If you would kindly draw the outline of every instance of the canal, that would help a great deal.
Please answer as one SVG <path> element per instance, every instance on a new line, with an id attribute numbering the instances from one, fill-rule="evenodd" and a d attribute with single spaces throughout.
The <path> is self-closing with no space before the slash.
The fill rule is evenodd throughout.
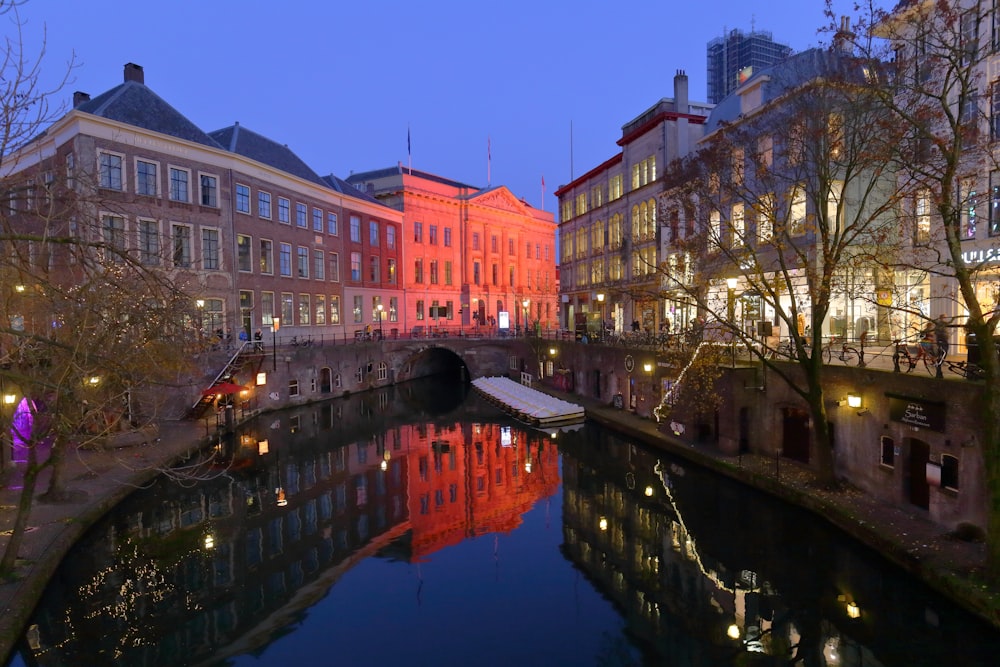
<path id="1" fill-rule="evenodd" d="M 53 578 L 10 665 L 246 666 L 303 664 L 338 665 L 799 665 L 979 667 L 998 664 L 1000 634 L 809 514 L 592 425 L 552 435 L 515 423 L 466 388 L 416 382 L 263 417 L 125 501 L 74 548 Z"/>

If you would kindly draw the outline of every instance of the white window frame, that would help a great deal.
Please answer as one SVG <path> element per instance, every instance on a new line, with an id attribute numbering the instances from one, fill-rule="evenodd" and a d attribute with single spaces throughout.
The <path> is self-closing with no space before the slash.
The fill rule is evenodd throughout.
<path id="1" fill-rule="evenodd" d="M 142 157 L 136 156 L 133 161 L 134 187 L 134 191 L 138 196 L 155 197 L 159 197 L 160 193 L 159 187 L 160 185 L 160 162 Z M 153 180 L 153 193 L 143 191 L 140 187 L 140 172 L 139 167 L 140 163 L 151 165 L 155 168 L 155 172 Z"/>
<path id="2" fill-rule="evenodd" d="M 99 149 L 97 153 L 98 167 L 98 184 L 100 188 L 121 192 L 127 192 L 127 181 L 126 158 L 125 154 L 114 151 Z M 119 162 L 119 186 L 117 189 L 110 184 L 105 185 L 103 179 L 102 155 L 112 156 L 118 158 Z"/>
<path id="3" fill-rule="evenodd" d="M 174 165 L 168 164 L 168 198 L 172 201 L 184 203 L 190 203 L 191 199 L 191 182 L 192 173 L 190 169 Z M 186 175 L 186 184 L 187 196 L 184 198 L 175 198 L 173 172 L 175 171 L 182 173 Z"/>

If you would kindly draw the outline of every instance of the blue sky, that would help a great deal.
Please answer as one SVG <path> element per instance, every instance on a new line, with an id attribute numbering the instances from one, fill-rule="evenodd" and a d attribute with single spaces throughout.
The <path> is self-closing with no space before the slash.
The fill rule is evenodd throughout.
<path id="1" fill-rule="evenodd" d="M 555 189 L 615 154 L 621 126 L 664 97 L 673 97 L 673 77 L 678 68 L 687 71 L 692 101 L 706 100 L 706 42 L 734 28 L 766 30 L 798 51 L 827 41 L 816 29 L 824 24 L 822 0 L 715 1 L 637 0 L 625 3 L 584 0 L 425 1 L 177 0 L 167 3 L 115 2 L 108 0 L 30 0 L 21 10 L 27 54 L 34 57 L 46 35 L 45 73 L 55 77 L 74 53 L 79 66 L 57 100 L 68 103 L 75 89 L 96 95 L 120 83 L 125 62 L 143 65 L 146 85 L 207 132 L 237 123 L 289 146 L 319 173 L 338 175 L 407 163 L 407 132 L 410 128 L 412 166 L 477 186 L 494 185 L 504 185 L 536 207 L 541 204 L 541 179 L 545 177 L 545 210 L 556 210 Z M 838 10 L 851 5 L 837 0 Z"/>

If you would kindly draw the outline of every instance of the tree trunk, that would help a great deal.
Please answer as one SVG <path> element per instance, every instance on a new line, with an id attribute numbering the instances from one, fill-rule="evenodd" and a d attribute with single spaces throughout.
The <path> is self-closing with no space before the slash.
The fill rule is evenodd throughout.
<path id="1" fill-rule="evenodd" d="M 48 488 L 42 497 L 46 500 L 53 502 L 58 502 L 66 498 L 66 491 L 64 487 L 65 449 L 66 445 L 57 437 L 53 442 L 49 458 L 52 469 Z"/>
<path id="2" fill-rule="evenodd" d="M 820 369 L 821 359 L 817 351 L 813 363 L 804 366 L 807 377 L 808 393 L 806 397 L 812 422 L 811 431 L 815 438 L 815 451 L 816 455 L 815 468 L 818 483 L 824 488 L 833 488 L 836 484 L 836 474 L 833 453 L 833 446 L 825 403 L 825 396 L 822 385 L 822 374 Z"/>
<path id="3" fill-rule="evenodd" d="M 14 524 L 2 558 L 0 562 L 0 577 L 10 578 L 14 575 L 19 551 L 27 528 L 31 510 L 33 505 L 33 498 L 39 474 L 46 464 L 39 465 L 37 459 L 36 445 L 32 442 L 28 448 L 28 460 L 24 473 L 22 491 L 19 498 Z"/>

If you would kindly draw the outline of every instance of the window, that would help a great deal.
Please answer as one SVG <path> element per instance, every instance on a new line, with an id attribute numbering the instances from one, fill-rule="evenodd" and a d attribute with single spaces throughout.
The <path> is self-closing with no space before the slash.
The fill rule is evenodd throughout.
<path id="1" fill-rule="evenodd" d="M 978 45 L 979 17 L 977 11 L 968 11 L 961 15 L 961 30 L 960 39 L 962 50 L 962 66 L 968 65 L 974 61 L 977 55 Z"/>
<path id="2" fill-rule="evenodd" d="M 990 201 L 988 229 L 989 236 L 996 236 L 1000 235 L 1000 172 L 992 172 L 990 176 Z"/>
<path id="3" fill-rule="evenodd" d="M 139 257 L 141 265 L 150 266 L 159 265 L 159 227 L 158 222 L 151 220 L 138 220 L 138 242 L 140 257 Z"/>
<path id="4" fill-rule="evenodd" d="M 294 299 L 292 293 L 283 293 L 281 295 L 281 313 L 280 317 L 282 322 L 293 323 Z"/>
<path id="5" fill-rule="evenodd" d="M 361 270 L 362 272 L 362 267 L 361 252 L 351 252 L 351 280 L 359 283 L 362 279 Z"/>
<path id="6" fill-rule="evenodd" d="M 423 243 L 423 222 L 414 222 L 414 243 Z"/>
<path id="7" fill-rule="evenodd" d="M 532 258 L 532 245 L 530 241 L 526 243 L 526 254 L 525 256 L 528 260 Z M 584 235 L 585 235 L 586 231 L 583 231 Z"/>
<path id="8" fill-rule="evenodd" d="M 292 273 L 292 269 L 291 265 L 292 259 L 292 252 L 290 243 L 279 243 L 279 275 L 286 277 L 291 277 Z"/>
<path id="9" fill-rule="evenodd" d="M 107 260 L 118 263 L 124 259 L 120 256 L 125 252 L 125 221 L 123 217 L 115 215 L 106 215 L 102 217 L 102 224 L 103 242 L 106 249 L 105 256 Z"/>
<path id="10" fill-rule="evenodd" d="M 311 321 L 311 295 L 307 294 L 300 294 L 298 302 L 298 323 L 301 325 L 309 325 Z"/>
<path id="11" fill-rule="evenodd" d="M 959 487 L 959 474 L 958 461 L 957 457 L 947 454 L 941 454 L 941 484 L 942 488 L 958 491 Z"/>
<path id="12" fill-rule="evenodd" d="M 287 198 L 279 197 L 278 200 L 278 223 L 290 224 L 290 202 Z"/>
<path id="13" fill-rule="evenodd" d="M 389 258 L 387 261 L 387 280 L 389 284 L 396 284 L 397 280 L 396 279 L 397 270 L 396 272 L 396 260 L 393 258 Z"/>
<path id="14" fill-rule="evenodd" d="M 929 243 L 930 237 L 930 194 L 929 190 L 923 189 L 917 193 L 914 204 L 914 234 L 913 243 L 919 245 Z"/>
<path id="15" fill-rule="evenodd" d="M 261 239 L 259 245 L 259 259 L 260 273 L 266 275 L 273 275 L 273 245 L 271 240 Z"/>
<path id="16" fill-rule="evenodd" d="M 360 230 L 361 224 L 361 220 L 359 216 L 352 216 L 350 218 L 350 241 L 356 243 L 361 243 L 361 234 Z"/>
<path id="17" fill-rule="evenodd" d="M 157 164 L 152 162 L 141 160 L 137 160 L 136 167 L 136 192 L 141 195 L 153 196 L 157 196 Z"/>
<path id="18" fill-rule="evenodd" d="M 452 231 L 450 227 L 445 227 L 443 231 L 443 247 L 452 247 Z"/>
<path id="19" fill-rule="evenodd" d="M 709 251 L 713 252 L 718 249 L 718 247 L 721 241 L 721 216 L 719 211 L 714 210 L 710 212 L 709 221 Z"/>
<path id="20" fill-rule="evenodd" d="M 414 282 L 419 284 L 423 283 L 423 260 L 419 258 L 414 261 Z"/>
<path id="21" fill-rule="evenodd" d="M 202 246 L 203 268 L 206 270 L 218 270 L 220 267 L 220 233 L 218 229 L 210 228 L 202 228 Z"/>
<path id="22" fill-rule="evenodd" d="M 353 319 L 355 323 L 363 323 L 362 296 L 356 294 L 353 298 Z"/>
<path id="23" fill-rule="evenodd" d="M 200 177 L 200 201 L 202 206 L 214 207 L 218 207 L 217 198 L 217 177 L 203 174 Z"/>
<path id="24" fill-rule="evenodd" d="M 737 203 L 732 206 L 731 213 L 731 219 L 732 247 L 738 247 L 743 246 L 745 242 L 745 212 L 743 203 Z"/>
<path id="25" fill-rule="evenodd" d="M 882 436 L 880 439 L 880 464 L 890 468 L 894 467 L 895 451 L 895 446 L 893 438 L 886 436 Z"/>
<path id="26" fill-rule="evenodd" d="M 378 222 L 374 221 L 370 221 L 369 226 L 369 244 L 373 247 L 379 247 L 379 226 Z"/>
<path id="27" fill-rule="evenodd" d="M 314 323 L 317 325 L 326 325 L 326 296 L 318 294 L 314 296 Z"/>
<path id="28" fill-rule="evenodd" d="M 735 147 L 732 152 L 731 157 L 731 181 L 734 186 L 741 186 L 744 182 L 745 154 L 742 147 Z"/>
<path id="29" fill-rule="evenodd" d="M 396 245 L 396 241 L 395 226 L 391 224 L 387 224 L 385 229 L 386 235 L 386 247 L 389 249 L 395 249 Z"/>
<path id="30" fill-rule="evenodd" d="M 491 267 L 491 284 L 494 286 L 499 286 L 499 265 L 494 263 Z"/>
<path id="31" fill-rule="evenodd" d="M 438 260 L 432 258 L 429 265 L 429 280 L 430 284 L 434 285 L 438 284 Z"/>
<path id="32" fill-rule="evenodd" d="M 452 285 L 452 263 L 450 260 L 446 260 L 444 264 L 445 281 L 445 285 Z"/>
<path id="33" fill-rule="evenodd" d="M 588 210 L 587 205 L 587 193 L 581 193 L 576 195 L 575 202 L 575 213 L 577 216 L 585 214 Z"/>
<path id="34" fill-rule="evenodd" d="M 327 233 L 334 236 L 340 235 L 339 234 L 338 217 L 336 213 L 332 212 L 327 212 Z"/>
<path id="35" fill-rule="evenodd" d="M 424 300 L 417 300 L 416 305 L 416 320 L 421 321 L 425 319 L 424 310 Z"/>
<path id="36" fill-rule="evenodd" d="M 472 232 L 472 250 L 480 250 L 480 236 L 478 232 Z"/>
<path id="37" fill-rule="evenodd" d="M 773 232 L 775 217 L 775 199 L 773 194 L 765 194 L 758 200 L 756 213 L 757 231 L 757 238 L 759 243 L 766 243 L 770 242 L 773 236 Z"/>
<path id="38" fill-rule="evenodd" d="M 618 175 L 612 176 L 609 182 L 609 201 L 613 201 L 623 196 L 623 175 L 619 174 Z"/>
<path id="39" fill-rule="evenodd" d="M 297 251 L 296 275 L 300 278 L 309 278 L 309 255 L 310 257 L 309 249 L 304 247 L 298 246 Z"/>
<path id="40" fill-rule="evenodd" d="M 757 144 L 758 160 L 761 167 L 768 169 L 772 166 L 773 160 L 773 137 L 770 135 L 764 135 L 757 140 Z"/>
<path id="41" fill-rule="evenodd" d="M 800 185 L 792 188 L 789 198 L 790 202 L 789 215 L 789 235 L 800 235 L 805 233 L 806 211 L 806 196 L 805 189 Z"/>
<path id="42" fill-rule="evenodd" d="M 240 272 L 252 272 L 252 267 L 251 246 L 252 240 L 250 236 L 239 234 L 237 236 L 237 267 Z"/>
<path id="43" fill-rule="evenodd" d="M 273 326 L 273 317 L 276 312 L 275 309 L 274 296 L 273 292 L 267 291 L 263 291 L 261 294 L 261 323 L 265 326 Z"/>
<path id="44" fill-rule="evenodd" d="M 340 324 L 341 320 L 341 316 L 340 299 L 339 295 L 330 295 L 330 324 L 335 325 Z"/>
<path id="45" fill-rule="evenodd" d="M 189 193 L 190 171 L 172 167 L 169 169 L 170 183 L 170 199 L 174 201 L 183 202 L 190 202 L 190 197 Z"/>
<path id="46" fill-rule="evenodd" d="M 312 227 L 313 231 L 318 232 L 323 232 L 323 213 L 321 209 L 313 208 L 312 211 Z"/>
<path id="47" fill-rule="evenodd" d="M 272 216 L 272 206 L 271 193 L 260 191 L 258 193 L 258 217 L 269 220 Z"/>
<path id="48" fill-rule="evenodd" d="M 301 203 L 296 203 L 296 226 L 300 228 L 307 228 L 307 208 L 305 204 Z"/>
<path id="49" fill-rule="evenodd" d="M 313 249 L 313 278 L 317 280 L 325 280 L 325 260 L 324 251 L 319 249 Z"/>
<path id="50" fill-rule="evenodd" d="M 975 189 L 975 184 L 973 180 L 963 180 L 960 186 L 960 202 L 963 234 L 965 238 L 971 239 L 976 237 L 978 195 Z"/>
<path id="51" fill-rule="evenodd" d="M 370 259 L 370 279 L 372 283 L 376 283 L 380 282 L 380 258 L 377 256 L 371 256 Z"/>
<path id="52" fill-rule="evenodd" d="M 398 297 L 390 297 L 389 306 L 389 322 L 398 322 Z"/>
<path id="53" fill-rule="evenodd" d="M 429 245 L 437 245 L 437 232 L 438 230 L 437 225 L 430 225 L 428 232 L 428 241 Z"/>
<path id="54" fill-rule="evenodd" d="M 250 190 L 249 186 L 238 184 L 236 186 L 236 212 L 248 214 L 250 213 Z"/>
<path id="55" fill-rule="evenodd" d="M 121 155 L 102 152 L 99 155 L 100 187 L 119 191 L 123 190 L 123 159 Z"/>
<path id="56" fill-rule="evenodd" d="M 172 260 L 174 268 L 190 268 L 192 261 L 192 231 L 190 226 L 179 224 L 173 224 L 171 229 L 172 251 Z"/>
<path id="57" fill-rule="evenodd" d="M 328 257 L 329 279 L 334 282 L 340 282 L 339 261 L 339 253 L 329 253 Z"/>
<path id="58" fill-rule="evenodd" d="M 477 259 L 473 264 L 473 282 L 476 286 L 481 284 L 481 264 Z"/>

